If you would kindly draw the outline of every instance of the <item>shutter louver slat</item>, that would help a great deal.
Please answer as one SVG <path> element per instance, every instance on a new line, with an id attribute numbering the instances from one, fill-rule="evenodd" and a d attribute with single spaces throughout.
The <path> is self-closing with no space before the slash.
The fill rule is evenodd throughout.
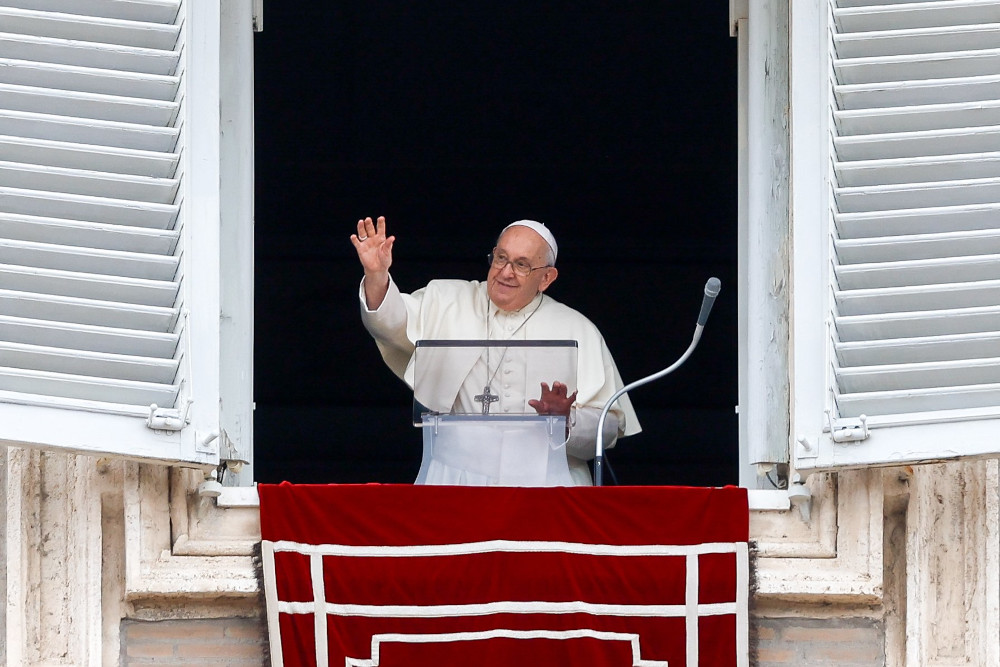
<path id="1" fill-rule="evenodd" d="M 922 311 L 889 312 L 852 316 L 839 316 L 835 318 L 835 324 L 842 341 L 858 341 L 863 340 L 878 341 L 918 336 L 928 336 L 971 333 L 1000 332 L 1000 306 L 943 309 Z"/>
<path id="2" fill-rule="evenodd" d="M 839 376 L 841 388 L 846 394 L 879 391 L 913 389 L 933 389 L 949 385 L 957 370 L 961 371 L 964 378 L 972 384 L 1000 383 L 1000 358 L 993 357 L 985 359 L 902 363 L 855 367 L 842 370 Z"/>
<path id="3" fill-rule="evenodd" d="M 112 379 L 107 377 L 97 378 L 87 376 L 0 367 L 0 390 L 34 395 L 94 401 L 112 404 L 135 404 L 140 405 L 163 404 L 173 404 L 179 387 L 173 385 Z"/>
<path id="4" fill-rule="evenodd" d="M 58 167 L 36 166 L 0 161 L 0 180 L 12 187 L 42 191 L 121 199 L 137 202 L 168 204 L 174 201 L 178 184 L 177 180 L 169 178 L 154 178 L 117 174 L 109 174 L 81 169 L 66 169 Z"/>
<path id="5" fill-rule="evenodd" d="M 1000 152 L 985 153 L 881 159 L 838 162 L 836 170 L 838 183 L 846 187 L 855 187 L 930 182 L 952 180 L 968 180 L 1000 176 Z"/>
<path id="6" fill-rule="evenodd" d="M 171 281 L 176 274 L 179 261 L 178 257 L 111 250 L 96 250 L 63 245 L 0 240 L 0 265 L 22 261 L 33 267 L 136 278 L 163 281 Z"/>
<path id="7" fill-rule="evenodd" d="M 121 96 L 82 92 L 0 83 L 0 93 L 5 108 L 12 111 L 46 113 L 61 116 L 162 126 L 172 122 L 178 110 L 178 103 Z"/>
<path id="8" fill-rule="evenodd" d="M 173 359 L 155 359 L 117 354 L 85 352 L 78 350 L 67 350 L 36 345 L 1 342 L 0 347 L 0 367 L 19 368 L 97 377 L 112 377 L 123 380 L 149 381 L 170 384 L 176 375 L 178 361 Z"/>
<path id="9" fill-rule="evenodd" d="M 941 50 L 941 44 L 953 43 L 957 38 L 966 49 L 977 50 L 1000 48 L 1000 23 L 992 23 L 963 26 L 950 26 L 946 28 L 925 28 L 872 31 L 850 34 L 837 34 L 834 39 L 835 50 L 841 58 L 853 58 L 934 53 Z M 839 6 L 846 7 L 845 2 L 841 1 Z"/>
<path id="10" fill-rule="evenodd" d="M 957 130 L 922 130 L 906 132 L 860 135 L 855 137 L 839 138 L 835 141 L 835 147 L 841 160 L 848 161 L 939 156 L 1000 150 L 1000 125 L 992 126 L 961 128 Z"/>
<path id="11" fill-rule="evenodd" d="M 175 51 L 134 47 L 123 47 L 119 45 L 81 42 L 75 40 L 11 34 L 7 32 L 0 32 L 0 57 L 44 63 L 73 65 L 103 69 L 115 68 L 123 72 L 143 72 L 155 75 L 168 75 L 176 70 L 179 54 Z"/>
<path id="12" fill-rule="evenodd" d="M 179 233 L 175 230 L 161 230 L 43 217 L 0 213 L 0 238 L 16 241 L 43 242 L 56 237 L 62 244 L 91 248 L 130 251 L 168 256 L 172 255 L 177 244 Z"/>
<path id="13" fill-rule="evenodd" d="M 86 142 L 92 146 L 155 151 L 173 151 L 178 139 L 178 130 L 173 127 L 158 127 L 140 124 L 85 118 L 75 118 L 44 113 L 27 113 L 0 108 L 0 134 L 70 142 Z"/>
<path id="14" fill-rule="evenodd" d="M 0 316 L 0 339 L 12 343 L 31 344 L 89 352 L 102 352 L 160 359 L 172 359 L 177 348 L 180 336 L 176 333 L 159 333 L 152 331 L 98 326 L 60 321 L 50 321 L 18 317 Z"/>
<path id="15" fill-rule="evenodd" d="M 29 268 L 0 264 L 0 283 L 8 289 L 36 294 L 96 300 L 101 299 L 127 304 L 167 307 L 174 304 L 178 289 L 177 282 L 151 280 L 38 268 Z"/>
<path id="16" fill-rule="evenodd" d="M 28 404 L 105 409 L 118 414 L 140 414 L 151 405 L 174 407 L 180 390 L 177 380 L 181 348 L 179 241 L 180 212 L 179 139 L 181 28 L 179 0 L 8 0 L 0 10 L 0 349 L 0 400 Z"/>
<path id="17" fill-rule="evenodd" d="M 920 234 L 840 240 L 836 242 L 837 255 L 843 263 L 850 264 L 869 262 L 926 259 L 942 256 L 962 256 L 1000 253 L 1000 231 L 989 229 L 984 230 L 961 231 L 932 234 Z"/>
<path id="18" fill-rule="evenodd" d="M 172 23 L 176 19 L 180 5 L 180 0 L 143 0 L 139 2 L 128 2 L 124 0 L 5 0 L 6 6 L 14 8 L 58 12 L 87 16 L 142 21 L 154 21 L 160 23 Z"/>
<path id="19" fill-rule="evenodd" d="M 987 49 L 978 51 L 949 52 L 895 56 L 861 57 L 835 61 L 834 66 L 840 84 L 867 84 L 888 81 L 898 81 L 917 80 L 929 78 L 944 78 L 990 76 L 1000 70 L 1000 49 Z"/>
<path id="20" fill-rule="evenodd" d="M 176 220 L 179 208 L 178 204 L 158 204 L 154 202 L 137 203 L 132 201 L 92 196 L 11 188 L 0 186 L 0 210 L 9 213 L 35 215 L 46 217 L 65 218 L 98 223 L 117 223 L 139 227 L 145 226 L 157 229 L 172 229 Z"/>
<path id="21" fill-rule="evenodd" d="M 25 163 L 43 166 L 92 170 L 108 174 L 135 175 L 144 177 L 169 179 L 175 172 L 178 156 L 168 153 L 130 149 L 117 149 L 64 142 L 20 138 L 0 135 L 0 152 L 8 162 Z"/>
<path id="22" fill-rule="evenodd" d="M 960 103 L 997 100 L 1000 96 L 1000 76 L 992 75 L 930 80 L 912 80 L 858 84 L 846 84 L 835 86 L 834 91 L 842 109 L 852 110 L 864 108 L 914 106 L 922 103 Z"/>
<path id="23" fill-rule="evenodd" d="M 988 332 L 984 333 L 962 334 L 884 340 L 880 341 L 851 343 L 837 342 L 836 347 L 836 355 L 841 364 L 852 367 L 874 366 L 878 364 L 899 364 L 938 361 L 953 361 L 993 357 L 1000 348 L 1000 332 Z"/>
<path id="24" fill-rule="evenodd" d="M 37 37 L 52 38 L 162 50 L 175 50 L 180 27 L 171 23 L 164 23 L 103 18 L 82 13 L 78 14 L 39 10 L 25 10 L 8 7 L 0 7 L 0 22 L 5 32 Z"/>
<path id="25" fill-rule="evenodd" d="M 838 401 L 842 415 L 848 417 L 858 417 L 863 414 L 896 415 L 912 413 L 938 413 L 937 420 L 945 421 L 955 419 L 990 416 L 995 414 L 995 408 L 1000 402 L 1000 383 L 989 385 L 952 386 L 929 389 L 893 390 L 840 395 Z M 953 415 L 949 412 L 959 413 Z"/>
<path id="26" fill-rule="evenodd" d="M 935 285 L 949 282 L 968 282 L 1000 279 L 1000 255 L 978 256 L 849 265 L 841 265 L 836 268 L 836 277 L 841 290 L 887 287 L 901 287 L 919 285 Z"/>
<path id="27" fill-rule="evenodd" d="M 851 213 L 834 212 L 834 227 L 840 231 L 840 238 L 863 238 L 893 234 L 928 234 L 946 230 L 995 230 L 997 217 L 1000 213 L 1000 203 L 991 203 L 986 205 L 947 206 L 918 209 L 904 209 L 892 211 L 863 211 Z"/>
<path id="28" fill-rule="evenodd" d="M 929 2 L 916 2 L 893 4 L 867 2 L 853 6 L 834 9 L 834 20 L 841 33 L 852 33 L 891 29 L 938 28 L 944 26 L 957 26 L 994 23 L 997 19 L 996 9 L 993 3 L 976 0 L 940 0 Z"/>
<path id="29" fill-rule="evenodd" d="M 950 283 L 934 285 L 908 285 L 904 287 L 870 288 L 851 290 L 838 290 L 835 294 L 839 315 L 867 315 L 883 313 L 918 312 L 922 309 L 927 310 L 940 310 L 958 306 L 971 307 L 993 306 L 1000 303 L 1000 280 L 960 283 Z"/>
<path id="30" fill-rule="evenodd" d="M 104 300 L 41 294 L 0 289 L 0 313 L 14 316 L 69 323 L 107 326 L 160 333 L 173 331 L 179 312 L 178 308 L 143 305 Z"/>
<path id="31" fill-rule="evenodd" d="M 902 133 L 933 130 L 945 130 L 953 134 L 965 132 L 974 127 L 995 127 L 1000 125 L 1000 102 L 994 101 L 919 105 L 891 108 L 834 111 L 834 119 L 839 132 L 835 140 L 838 146 L 860 141 L 867 134 L 889 133 L 888 138 L 906 135 Z"/>
<path id="32" fill-rule="evenodd" d="M 177 76 L 151 75 L 118 70 L 77 67 L 67 65 L 42 63 L 0 57 L 0 83 L 31 88 L 50 89 L 117 96 L 134 97 L 153 100 L 171 101 L 175 98 L 179 80 Z"/>
<path id="33" fill-rule="evenodd" d="M 840 212 L 889 211 L 910 208 L 928 208 L 936 206 L 954 206 L 995 203 L 1000 199 L 1000 178 L 974 179 L 928 183 L 909 183 L 836 188 L 834 196 Z"/>

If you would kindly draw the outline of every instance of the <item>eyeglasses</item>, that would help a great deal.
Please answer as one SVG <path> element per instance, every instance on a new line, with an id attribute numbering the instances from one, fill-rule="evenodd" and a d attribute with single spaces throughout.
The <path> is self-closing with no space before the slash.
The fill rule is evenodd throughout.
<path id="1" fill-rule="evenodd" d="M 526 259 L 511 260 L 506 253 L 498 252 L 495 250 L 488 255 L 488 262 L 494 268 L 501 270 L 509 264 L 511 264 L 513 271 L 518 275 L 524 277 L 529 275 L 533 271 L 552 267 L 552 264 L 536 267 L 532 267 Z"/>

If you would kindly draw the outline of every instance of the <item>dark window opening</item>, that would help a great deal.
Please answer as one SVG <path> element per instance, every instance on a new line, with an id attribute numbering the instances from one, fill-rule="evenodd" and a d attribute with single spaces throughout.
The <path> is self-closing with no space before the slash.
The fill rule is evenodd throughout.
<path id="1" fill-rule="evenodd" d="M 690 342 L 706 278 L 720 276 L 724 287 L 698 350 L 678 372 L 631 394 L 644 432 L 621 441 L 609 454 L 620 484 L 737 484 L 736 241 L 736 40 L 729 36 L 725 3 L 682 3 L 410 3 L 353 0 L 339 3 L 275 4 L 268 7 L 264 32 L 256 36 L 256 161 L 255 476 L 260 482 L 412 482 L 420 463 L 420 432 L 410 424 L 410 392 L 385 366 L 358 318 L 357 288 L 362 273 L 349 239 L 358 217 L 385 215 L 397 240 L 392 275 L 406 292 L 438 277 L 485 279 L 487 254 L 502 226 L 521 217 L 544 221 L 558 237 L 560 277 L 548 294 L 584 313 L 601 328 L 626 383 L 672 364 Z"/>

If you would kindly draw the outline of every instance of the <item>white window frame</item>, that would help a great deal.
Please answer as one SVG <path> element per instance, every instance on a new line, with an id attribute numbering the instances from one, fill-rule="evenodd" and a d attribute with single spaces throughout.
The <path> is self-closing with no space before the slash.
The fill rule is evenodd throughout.
<path id="1" fill-rule="evenodd" d="M 782 81 L 786 75 L 782 65 L 785 39 L 783 28 L 774 17 L 788 10 L 785 1 L 763 0 L 750 6 L 744 1 L 730 0 L 730 34 L 737 38 L 738 76 L 738 270 L 737 274 L 739 395 L 739 485 L 765 493 L 772 491 L 784 498 L 786 492 L 778 490 L 778 465 L 788 463 L 788 335 L 775 335 L 771 321 L 787 317 L 787 281 L 779 280 L 779 289 L 773 289 L 773 271 L 786 269 L 769 265 L 771 257 L 767 249 L 786 242 L 789 209 L 784 198 L 788 191 L 787 163 L 781 164 L 772 159 L 773 143 L 782 143 L 785 119 L 768 111 L 785 107 Z M 751 387 L 776 386 L 777 391 L 752 391 Z M 773 63 L 766 79 L 762 62 L 766 59 Z"/>
<path id="2" fill-rule="evenodd" d="M 263 0 L 221 0 L 221 127 L 221 242 L 220 395 L 221 459 L 228 462 L 222 481 L 226 487 L 247 487 L 254 483 L 253 450 L 254 252 L 254 56 L 253 33 L 261 31 Z"/>

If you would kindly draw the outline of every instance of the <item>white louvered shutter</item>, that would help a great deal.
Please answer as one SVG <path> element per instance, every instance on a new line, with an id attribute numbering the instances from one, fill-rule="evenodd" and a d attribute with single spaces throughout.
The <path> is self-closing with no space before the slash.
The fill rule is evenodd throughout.
<path id="1" fill-rule="evenodd" d="M 0 442 L 207 464 L 217 462 L 218 386 L 218 3 L 173 0 L 0 0 Z"/>
<path id="2" fill-rule="evenodd" d="M 930 2 L 823 0 L 811 18 L 793 16 L 792 105 L 793 131 L 793 188 L 804 191 L 793 198 L 795 244 L 794 305 L 796 339 L 795 386 L 803 390 L 794 409 L 796 466 L 803 468 L 911 462 L 996 453 L 1000 448 L 1000 11 L 1000 0 L 949 0 Z M 811 75 L 825 88 L 811 90 Z"/>

